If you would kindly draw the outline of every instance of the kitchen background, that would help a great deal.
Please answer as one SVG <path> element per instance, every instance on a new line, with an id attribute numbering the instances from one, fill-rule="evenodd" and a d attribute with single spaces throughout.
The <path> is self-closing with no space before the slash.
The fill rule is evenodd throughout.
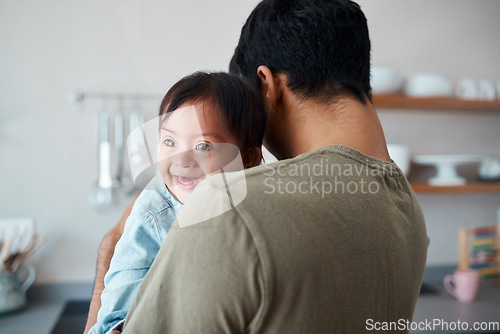
<path id="1" fill-rule="evenodd" d="M 258 1 L 254 0 L 180 1 L 95 0 L 70 2 L 64 1 L 2 0 L 0 8 L 0 217 L 33 217 L 38 231 L 50 238 L 31 259 L 37 270 L 37 282 L 83 282 L 93 280 L 98 246 L 104 234 L 117 222 L 130 198 L 122 192 L 118 202 L 108 212 L 97 212 L 89 203 L 89 195 L 97 180 L 97 117 L 100 106 L 99 101 L 89 99 L 81 108 L 69 102 L 68 96 L 76 91 L 136 93 L 152 94 L 159 97 L 139 104 L 146 119 L 154 117 L 162 95 L 179 78 L 197 70 L 226 70 L 244 21 Z M 446 75 L 455 83 L 463 77 L 500 81 L 500 45 L 498 41 L 500 2 L 495 0 L 442 0 L 438 1 L 358 0 L 367 16 L 371 33 L 373 65 L 395 67 L 406 77 L 425 71 Z M 500 112 L 391 110 L 379 109 L 388 142 L 407 145 L 413 154 L 469 154 L 496 155 L 500 150 Z M 496 210 L 500 205 L 500 191 L 493 194 L 418 194 L 426 217 L 431 244 L 428 255 L 428 264 L 451 264 L 457 261 L 457 230 L 459 226 L 472 227 L 496 223 Z M 116 111 L 117 105 L 111 100 L 108 108 Z"/>

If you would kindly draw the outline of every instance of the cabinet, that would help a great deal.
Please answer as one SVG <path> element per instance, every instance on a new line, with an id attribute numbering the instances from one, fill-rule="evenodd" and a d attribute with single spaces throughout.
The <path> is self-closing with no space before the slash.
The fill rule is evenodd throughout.
<path id="1" fill-rule="evenodd" d="M 415 110 L 425 111 L 428 110 L 445 110 L 451 112 L 466 112 L 475 113 L 480 112 L 497 113 L 500 117 L 500 101 L 463 100 L 458 98 L 448 97 L 417 98 L 400 95 L 374 95 L 372 100 L 375 107 L 379 109 Z M 434 186 L 421 182 L 411 184 L 416 193 L 441 194 L 459 194 L 482 193 L 491 193 L 500 194 L 500 182 L 472 182 L 465 185 L 457 186 Z"/>

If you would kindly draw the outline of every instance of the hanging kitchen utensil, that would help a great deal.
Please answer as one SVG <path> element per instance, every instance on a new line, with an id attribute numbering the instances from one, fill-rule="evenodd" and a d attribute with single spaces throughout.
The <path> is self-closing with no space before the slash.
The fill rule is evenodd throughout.
<path id="1" fill-rule="evenodd" d="M 130 112 L 129 127 L 129 159 L 131 164 L 140 164 L 142 159 L 140 146 L 143 142 L 143 137 L 141 131 L 133 131 L 143 126 L 144 120 L 142 114 L 140 113 L 138 105 Z"/>
<path id="2" fill-rule="evenodd" d="M 97 210 L 104 210 L 109 208 L 112 203 L 112 189 L 113 183 L 111 175 L 111 150 L 109 138 L 109 116 L 105 101 L 103 101 L 103 108 L 99 114 L 98 131 L 98 161 L 99 171 L 97 184 L 91 196 L 91 203 Z"/>
<path id="3" fill-rule="evenodd" d="M 127 143 L 128 147 L 128 154 L 130 167 L 132 172 L 133 170 L 146 163 L 142 155 L 143 153 L 140 148 L 144 146 L 144 136 L 142 131 L 142 127 L 144 123 L 144 119 L 140 111 L 140 107 L 137 100 L 134 106 L 130 113 L 129 118 L 129 127 Z M 134 185 L 129 192 L 130 195 L 135 194 L 140 190 L 135 184 L 133 181 Z"/>
<path id="4" fill-rule="evenodd" d="M 113 183 L 117 186 L 126 186 L 131 182 L 125 174 L 125 147 L 124 142 L 125 138 L 124 123 L 124 115 L 125 111 L 123 103 L 123 99 L 118 101 L 118 110 L 115 116 L 114 122 L 115 130 L 115 147 L 117 154 L 117 174 L 115 179 Z"/>

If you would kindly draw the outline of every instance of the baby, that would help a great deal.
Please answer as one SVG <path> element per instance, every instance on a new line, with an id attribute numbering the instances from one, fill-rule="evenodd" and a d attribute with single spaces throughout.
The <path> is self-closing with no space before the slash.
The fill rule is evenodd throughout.
<path id="1" fill-rule="evenodd" d="M 262 158 L 261 149 L 266 120 L 265 107 L 258 93 L 239 77 L 225 73 L 209 73 L 197 72 L 180 80 L 166 94 L 160 107 L 159 116 L 160 145 L 158 151 L 158 167 L 159 173 L 137 199 L 130 215 L 125 224 L 124 232 L 116 246 L 110 267 L 105 277 L 105 288 L 101 295 L 101 306 L 96 324 L 90 329 L 89 333 L 109 333 L 113 330 L 121 327 L 142 281 L 152 264 L 167 234 L 179 211 L 195 188 L 203 179 L 221 171 L 229 171 L 227 167 L 240 153 L 242 162 L 239 166 L 246 168 L 258 165 Z"/>

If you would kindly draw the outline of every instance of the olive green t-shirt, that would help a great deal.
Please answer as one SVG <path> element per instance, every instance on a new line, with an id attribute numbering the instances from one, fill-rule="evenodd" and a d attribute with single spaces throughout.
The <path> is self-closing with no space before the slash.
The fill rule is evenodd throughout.
<path id="1" fill-rule="evenodd" d="M 183 209 L 189 219 L 199 220 L 185 226 L 179 217 L 170 231 L 127 316 L 124 333 L 352 333 L 368 333 L 372 324 L 411 320 L 422 280 L 429 241 L 422 212 L 415 194 L 397 166 L 365 155 L 349 147 L 334 145 L 303 154 L 298 157 L 252 168 L 229 177 L 215 176 L 203 181 L 193 193 Z"/>

